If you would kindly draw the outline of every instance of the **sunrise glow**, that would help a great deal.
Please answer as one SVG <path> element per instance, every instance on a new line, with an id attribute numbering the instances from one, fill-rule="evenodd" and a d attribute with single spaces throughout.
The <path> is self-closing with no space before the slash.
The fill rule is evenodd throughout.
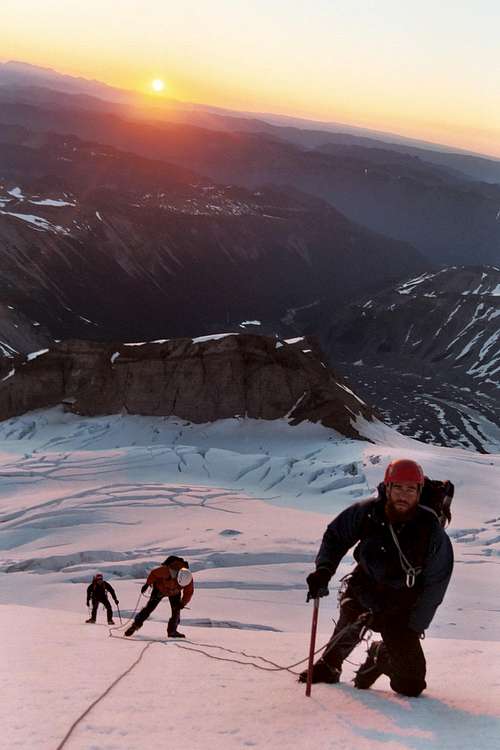
<path id="1" fill-rule="evenodd" d="M 160 93 L 164 92 L 165 88 L 165 83 L 162 79 L 156 78 L 158 79 L 154 79 L 151 83 L 151 86 L 152 90 L 156 93 Z"/>
<path id="2" fill-rule="evenodd" d="M 500 156 L 500 100 L 498 96 L 498 32 L 500 9 L 495 0 L 476 0 L 475 4 L 422 0 L 416 5 L 395 0 L 341 3 L 319 0 L 311 5 L 300 0 L 291 0 L 285 5 L 282 0 L 256 0 L 247 4 L 226 0 L 203 3 L 190 0 L 177 4 L 149 4 L 139 14 L 135 0 L 120 2 L 120 23 L 116 24 L 116 4 L 97 0 L 75 3 L 53 0 L 40 11 L 40 0 L 24 0 L 22 14 L 16 0 L 3 0 L 0 46 L 2 60 L 21 60 L 152 96 L 173 95 L 176 100 L 251 112 L 285 114 L 391 132 Z M 168 70 L 168 82 L 161 76 L 161 70 Z"/>

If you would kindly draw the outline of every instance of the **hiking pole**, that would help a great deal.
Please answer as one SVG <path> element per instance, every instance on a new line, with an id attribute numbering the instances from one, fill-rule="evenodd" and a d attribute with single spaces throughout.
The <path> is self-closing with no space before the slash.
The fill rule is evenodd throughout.
<path id="1" fill-rule="evenodd" d="M 118 605 L 118 602 L 116 605 L 117 608 L 120 621 L 120 625 L 124 624 L 122 623 L 122 619 L 120 609 Z"/>
<path id="2" fill-rule="evenodd" d="M 319 607 L 319 597 L 317 596 L 314 600 L 310 644 L 307 677 L 306 690 L 305 694 L 307 698 L 311 696 L 311 690 L 313 669 L 313 665 L 315 649 L 316 636 Z"/>

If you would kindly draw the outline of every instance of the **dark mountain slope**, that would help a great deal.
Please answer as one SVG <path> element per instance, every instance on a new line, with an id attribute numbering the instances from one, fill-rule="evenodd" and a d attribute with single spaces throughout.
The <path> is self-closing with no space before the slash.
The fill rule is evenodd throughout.
<path id="1" fill-rule="evenodd" d="M 336 319 L 330 330 L 326 348 L 331 359 L 342 364 L 358 391 L 371 400 L 393 424 L 405 433 L 445 445 L 462 445 L 482 450 L 497 450 L 500 441 L 500 397 L 500 267 L 452 267 L 424 274 L 350 307 Z"/>
<path id="2" fill-rule="evenodd" d="M 279 320 L 288 308 L 327 298 L 336 310 L 352 294 L 376 287 L 424 267 L 423 259 L 411 247 L 374 234 L 348 220 L 326 203 L 295 191 L 261 190 L 252 192 L 236 187 L 222 187 L 181 168 L 72 138 L 26 132 L 15 144 L 0 144 L 0 257 L 3 271 L 0 286 L 1 298 L 48 326 L 55 337 L 82 336 L 100 339 L 126 337 L 137 339 L 194 334 L 253 317 Z"/>
<path id="3" fill-rule="evenodd" d="M 500 203 L 500 186 L 474 183 L 443 168 L 426 164 L 420 159 L 390 159 L 378 164 L 361 152 L 329 153 L 317 149 L 310 151 L 266 134 L 218 132 L 186 125 L 171 124 L 153 125 L 142 122 L 122 119 L 118 116 L 78 109 L 39 107 L 2 100 L 0 90 L 0 123 L 21 125 L 36 131 L 55 131 L 110 145 L 148 157 L 171 162 L 223 184 L 236 184 L 253 190 L 267 184 L 296 189 L 315 195 L 331 203 L 351 219 L 385 235 L 414 244 L 433 262 L 496 262 L 500 237 L 500 222 L 496 220 Z"/>

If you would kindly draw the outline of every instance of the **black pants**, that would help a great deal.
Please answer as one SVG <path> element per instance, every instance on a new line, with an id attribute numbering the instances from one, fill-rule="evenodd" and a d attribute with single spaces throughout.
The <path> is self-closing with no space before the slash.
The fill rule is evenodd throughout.
<path id="1" fill-rule="evenodd" d="M 378 655 L 378 664 L 383 673 L 389 676 L 391 687 L 394 691 L 409 696 L 418 696 L 425 688 L 426 663 L 420 640 L 419 634 L 407 628 L 408 612 L 391 612 L 387 614 L 375 615 L 368 621 L 359 618 L 366 611 L 355 598 L 346 598 L 341 604 L 339 620 L 332 635 L 332 639 L 344 629 L 344 633 L 334 645 L 326 648 L 323 657 L 324 661 L 332 667 L 340 670 L 343 662 L 360 641 L 366 625 L 380 632 L 383 642 Z"/>
<path id="2" fill-rule="evenodd" d="M 180 622 L 181 600 L 181 593 L 168 597 L 171 608 L 171 616 L 167 625 L 167 630 L 168 634 L 175 633 Z M 149 600 L 145 607 L 135 616 L 134 620 L 137 625 L 141 626 L 144 622 L 156 608 L 165 596 L 153 589 Z"/>
<path id="3" fill-rule="evenodd" d="M 105 598 L 92 598 L 92 608 L 91 617 L 94 621 L 96 619 L 97 611 L 100 602 L 106 609 L 108 622 L 113 619 L 113 615 L 112 608 L 109 601 L 107 597 Z"/>

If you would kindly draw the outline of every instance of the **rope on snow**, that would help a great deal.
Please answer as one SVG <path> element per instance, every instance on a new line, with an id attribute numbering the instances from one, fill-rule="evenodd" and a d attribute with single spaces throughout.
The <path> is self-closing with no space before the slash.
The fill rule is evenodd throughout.
<path id="1" fill-rule="evenodd" d="M 145 652 L 153 644 L 150 642 L 144 647 L 135 661 L 120 675 L 113 681 L 103 693 L 90 704 L 87 708 L 73 723 L 62 740 L 57 746 L 56 750 L 61 750 L 64 746 L 78 724 L 86 717 L 93 707 L 97 705 L 126 675 L 130 673 L 135 666 L 140 662 Z"/>
<path id="2" fill-rule="evenodd" d="M 203 648 L 196 648 L 175 642 L 169 642 L 180 649 L 203 654 L 211 659 L 244 665 L 252 666 L 262 671 L 271 672 L 287 671 L 295 675 L 299 675 L 292 669 L 309 660 L 309 656 L 288 666 L 282 666 L 260 655 L 248 654 L 243 651 L 237 651 L 215 644 L 210 644 L 191 642 L 195 646 L 199 646 Z M 120 675 L 115 679 L 101 695 L 97 697 L 73 723 L 55 750 L 61 750 L 77 726 L 90 712 L 94 707 L 110 693 L 113 688 L 139 664 L 148 648 L 156 643 L 166 643 L 162 641 L 149 641 L 144 647 L 135 661 Z M 252 662 L 216 656 L 203 650 L 205 648 L 216 648 L 235 655 L 239 655 L 249 658 L 259 659 L 272 666 L 268 667 Z M 336 635 L 316 650 L 314 656 L 329 646 L 332 647 L 345 633 L 353 624 L 349 624 Z M 123 636 L 113 636 L 111 631 L 122 629 L 132 620 L 137 610 L 142 592 L 137 599 L 134 611 L 128 620 L 119 626 L 109 628 L 109 636 L 121 638 Z"/>
<path id="3" fill-rule="evenodd" d="M 232 654 L 244 656 L 246 658 L 256 658 L 273 666 L 266 667 L 253 662 L 244 661 L 216 656 L 207 652 L 202 649 L 193 648 L 182 643 L 174 642 L 173 645 L 181 649 L 201 653 L 212 659 L 252 666 L 263 671 L 270 672 L 287 671 L 295 675 L 301 674 L 292 669 L 309 660 L 309 655 L 303 659 L 287 666 L 281 666 L 270 660 L 258 655 L 248 654 L 242 651 L 235 651 L 228 648 L 214 644 L 208 644 L 192 642 L 194 646 L 200 646 L 204 648 L 217 648 Z M 326 648 L 334 646 L 355 623 L 350 623 L 343 628 L 337 635 L 315 650 L 314 655 L 315 656 Z"/>

